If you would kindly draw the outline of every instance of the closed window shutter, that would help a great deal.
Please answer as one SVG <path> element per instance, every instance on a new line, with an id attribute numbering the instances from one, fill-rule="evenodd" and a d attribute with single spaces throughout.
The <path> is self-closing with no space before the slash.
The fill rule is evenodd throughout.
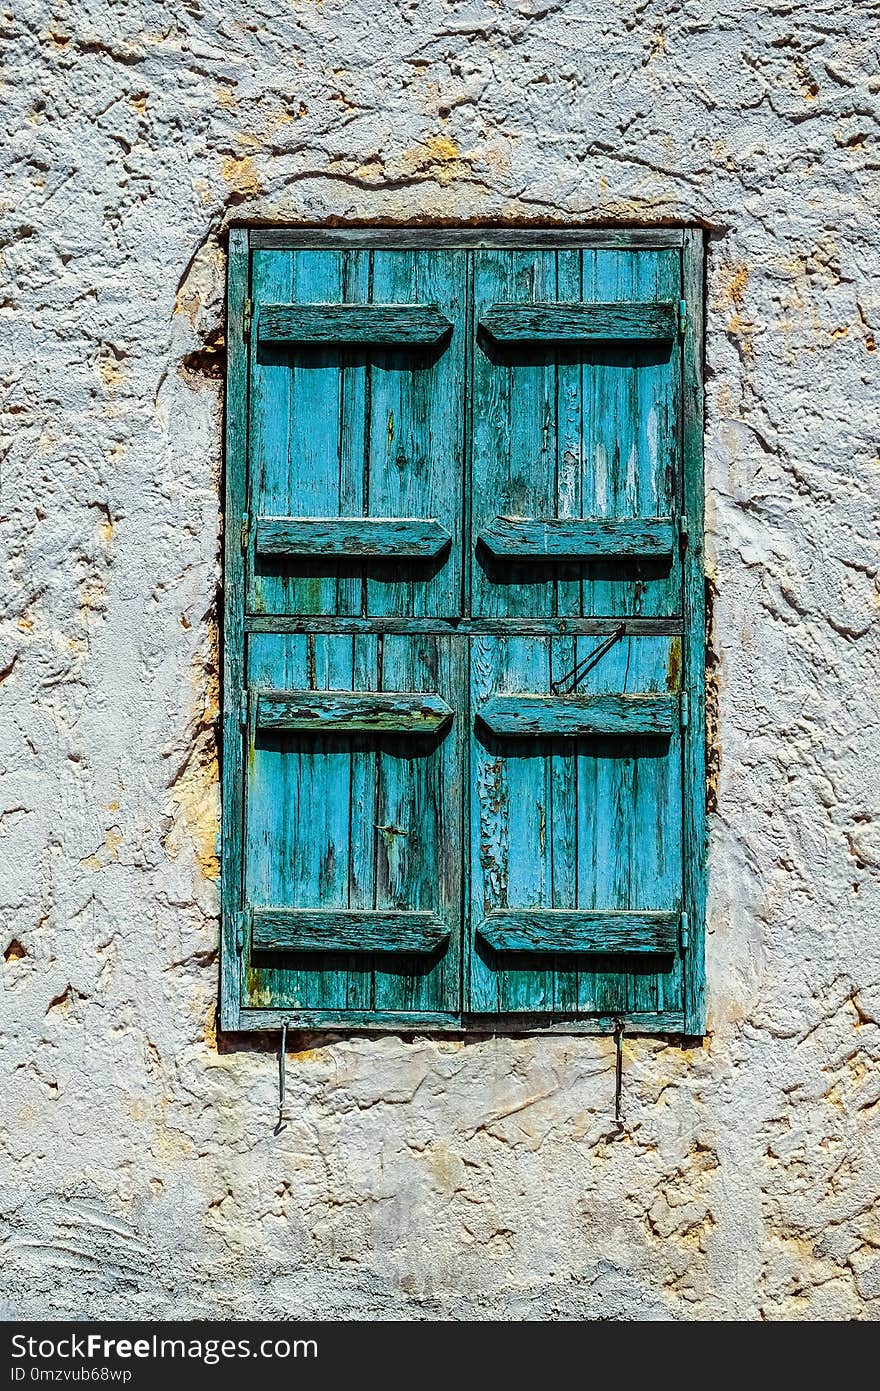
<path id="1" fill-rule="evenodd" d="M 679 549 L 681 360 L 676 314 L 681 292 L 681 257 L 676 251 L 482 251 L 475 254 L 475 317 L 486 340 L 475 358 L 473 410 L 474 526 L 478 539 L 473 587 L 475 612 L 503 619 L 543 619 L 547 631 L 520 637 L 481 635 L 472 641 L 472 929 L 470 1008 L 476 1013 L 643 1014 L 664 1011 L 683 996 L 679 928 L 682 899 L 681 639 L 645 621 L 680 617 L 682 585 Z M 631 626 L 578 681 L 577 670 L 604 641 L 598 634 L 551 637 L 554 618 L 612 617 Z"/>
<path id="2" fill-rule="evenodd" d="M 234 231 L 231 246 L 227 482 L 223 1020 L 228 1029 L 334 1025 L 443 1028 L 505 1022 L 511 1027 L 608 1028 L 616 1017 L 648 1032 L 702 1029 L 702 605 L 697 313 L 686 319 L 698 282 L 699 248 L 691 234 L 660 234 L 657 245 L 548 245 L 468 246 L 466 234 L 435 247 L 382 246 L 377 233 L 351 234 L 339 246 L 303 246 L 284 234 Z"/>

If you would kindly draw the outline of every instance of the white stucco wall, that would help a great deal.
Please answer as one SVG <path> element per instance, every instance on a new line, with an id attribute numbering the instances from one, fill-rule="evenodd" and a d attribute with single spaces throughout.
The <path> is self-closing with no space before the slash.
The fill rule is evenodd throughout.
<path id="1" fill-rule="evenodd" d="M 582 0 L 228 0 L 222 6 L 166 0 L 20 0 L 1 17 L 6 56 L 0 195 L 3 455 L 0 656 L 0 1067 L 0 1307 L 9 1315 L 217 1315 L 873 1318 L 880 1312 L 880 878 L 878 293 L 877 58 L 868 5 Z M 275 1046 L 217 1048 L 216 641 L 222 383 L 183 361 L 223 331 L 223 221 L 246 216 L 277 219 L 702 220 L 714 229 L 709 251 L 706 461 L 722 759 L 711 851 L 708 1039 L 691 1052 L 646 1039 L 625 1046 L 625 1136 L 612 1139 L 614 1059 L 608 1039 L 325 1040 L 288 1058 L 288 1129 L 274 1138 Z"/>

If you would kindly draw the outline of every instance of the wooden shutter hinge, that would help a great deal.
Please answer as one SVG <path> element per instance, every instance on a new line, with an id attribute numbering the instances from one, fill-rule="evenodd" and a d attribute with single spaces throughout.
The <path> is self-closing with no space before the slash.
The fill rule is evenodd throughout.
<path id="1" fill-rule="evenodd" d="M 249 704 L 247 687 L 240 692 L 239 703 L 239 724 L 244 728 L 248 722 L 248 716 Z"/>
<path id="2" fill-rule="evenodd" d="M 679 536 L 681 549 L 685 550 L 689 543 L 690 532 L 689 525 L 689 518 L 683 514 L 679 518 Z"/>
<path id="3" fill-rule="evenodd" d="M 689 722 L 689 700 L 687 691 L 682 691 L 680 697 L 680 723 L 682 729 L 687 729 Z"/>
<path id="4" fill-rule="evenodd" d="M 236 943 L 238 954 L 242 953 L 250 936 L 251 926 L 251 913 L 249 908 L 240 911 L 237 915 L 236 930 Z"/>
<path id="5" fill-rule="evenodd" d="M 248 297 L 244 302 L 243 310 L 242 331 L 243 340 L 247 342 L 250 340 L 253 316 L 253 301 Z"/>
<path id="6" fill-rule="evenodd" d="M 682 911 L 680 915 L 680 941 L 682 951 L 686 951 L 689 944 L 689 921 L 687 911 Z"/>
<path id="7" fill-rule="evenodd" d="M 685 337 L 687 322 L 687 303 L 685 299 L 680 299 L 678 307 L 678 327 L 679 337 L 683 339 Z"/>

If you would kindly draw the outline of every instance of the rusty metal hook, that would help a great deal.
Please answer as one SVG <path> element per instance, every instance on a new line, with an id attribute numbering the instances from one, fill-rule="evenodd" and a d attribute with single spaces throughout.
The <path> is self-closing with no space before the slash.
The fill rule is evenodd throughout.
<path id="1" fill-rule="evenodd" d="M 618 1134 L 622 1133 L 625 1128 L 622 1116 L 622 1082 L 623 1060 L 623 1039 L 624 1027 L 623 1020 L 619 1017 L 615 1017 L 613 1032 L 616 1052 L 615 1069 L 615 1129 Z"/>
<path id="2" fill-rule="evenodd" d="M 283 1113 L 285 1098 L 285 1080 L 286 1042 L 288 1024 L 286 1020 L 282 1023 L 279 1056 L 279 1094 L 278 1117 L 273 1133 L 276 1137 L 287 1127 L 283 1119 Z"/>

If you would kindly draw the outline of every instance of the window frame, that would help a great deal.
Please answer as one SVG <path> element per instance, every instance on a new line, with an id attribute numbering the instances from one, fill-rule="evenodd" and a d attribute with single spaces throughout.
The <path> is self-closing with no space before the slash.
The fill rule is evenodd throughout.
<path id="1" fill-rule="evenodd" d="M 686 309 L 682 335 L 682 515 L 689 528 L 683 552 L 682 640 L 683 673 L 682 694 L 688 713 L 683 725 L 683 786 L 705 794 L 683 796 L 683 892 L 684 1008 L 669 1015 L 625 1016 L 626 1032 L 663 1036 L 700 1037 L 705 1031 L 705 922 L 707 853 L 704 517 L 704 231 L 696 226 L 632 227 L 375 227 L 259 226 L 231 225 L 228 235 L 223 513 L 221 752 L 221 942 L 219 976 L 219 1027 L 224 1034 L 276 1031 L 285 1023 L 296 1029 L 463 1034 L 470 1032 L 594 1034 L 614 1031 L 616 1019 L 605 1015 L 557 1019 L 552 1014 L 469 1018 L 461 1009 L 454 1018 L 346 1012 L 342 1021 L 334 1011 L 309 1010 L 307 1020 L 290 1010 L 242 1008 L 245 914 L 242 908 L 243 858 L 244 738 L 245 560 L 242 542 L 247 512 L 247 466 L 251 255 L 254 250 L 407 249 L 642 249 L 679 248 L 682 256 L 682 296 Z"/>

